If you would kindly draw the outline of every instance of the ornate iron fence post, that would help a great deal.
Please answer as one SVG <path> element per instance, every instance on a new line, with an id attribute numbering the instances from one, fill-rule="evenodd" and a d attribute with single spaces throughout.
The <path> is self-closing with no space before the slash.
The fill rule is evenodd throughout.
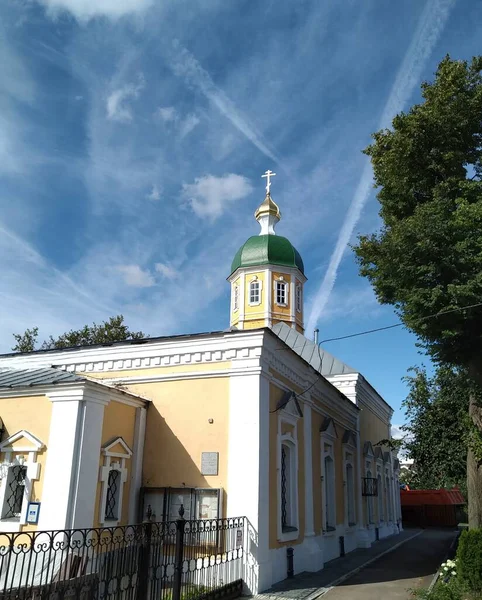
<path id="1" fill-rule="evenodd" d="M 181 594 L 182 585 L 183 563 L 184 535 L 186 522 L 184 518 L 184 508 L 182 504 L 179 513 L 180 518 L 176 522 L 176 537 L 175 552 L 174 573 L 172 597 L 172 600 L 181 600 Z"/>
<path id="2" fill-rule="evenodd" d="M 151 550 L 152 538 L 152 522 L 147 521 L 143 523 L 143 528 L 139 558 L 138 579 L 137 584 L 138 594 L 137 596 L 138 600 L 147 600 L 148 596 L 149 582 L 149 574 Z"/>

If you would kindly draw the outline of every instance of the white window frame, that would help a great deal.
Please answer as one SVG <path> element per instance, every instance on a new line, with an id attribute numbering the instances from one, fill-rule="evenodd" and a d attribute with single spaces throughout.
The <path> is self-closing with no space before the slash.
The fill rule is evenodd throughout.
<path id="1" fill-rule="evenodd" d="M 289 282 L 285 281 L 283 277 L 280 277 L 275 280 L 274 290 L 275 302 L 278 306 L 286 307 L 288 306 L 289 290 Z M 278 302 L 278 286 L 283 286 L 284 292 L 285 302 Z"/>
<path id="2" fill-rule="evenodd" d="M 0 444 L 0 453 L 4 454 L 4 458 L 0 465 L 0 517 L 5 513 L 8 490 L 8 480 L 10 471 L 13 467 L 20 466 L 26 467 L 25 484 L 20 516 L 6 519 L 0 518 L 0 529 L 6 532 L 17 532 L 27 521 L 27 515 L 28 505 L 31 500 L 33 481 L 39 480 L 40 476 L 40 463 L 37 462 L 37 454 L 45 448 L 45 444 L 29 432 L 25 430 L 21 430 L 11 436 Z M 26 445 L 17 445 L 14 449 L 13 444 L 22 439 L 26 441 Z"/>
<path id="3" fill-rule="evenodd" d="M 298 421 L 301 416 L 298 406 L 292 397 L 278 415 L 277 454 L 277 504 L 278 510 L 277 527 L 278 541 L 284 542 L 297 540 L 300 536 L 299 517 L 298 476 L 299 455 L 298 450 Z M 289 514 L 290 530 L 283 531 L 282 522 L 281 474 L 281 453 L 283 444 L 290 448 L 289 483 Z M 283 424 L 291 425 L 292 431 L 282 434 Z"/>
<path id="4" fill-rule="evenodd" d="M 392 497 L 392 490 L 390 484 L 392 480 L 390 474 L 389 468 L 385 468 L 385 485 L 386 489 L 387 507 L 387 522 L 394 522 L 394 515 Z"/>
<path id="5" fill-rule="evenodd" d="M 323 534 L 329 534 L 336 531 L 337 524 L 336 503 L 336 465 L 334 449 L 334 441 L 322 438 L 322 476 L 322 516 L 323 520 L 322 527 Z M 331 481 L 328 480 L 328 476 L 326 468 L 326 459 L 331 460 L 332 466 L 332 474 Z"/>
<path id="6" fill-rule="evenodd" d="M 127 480 L 128 474 L 128 470 L 126 466 L 126 461 L 132 457 L 132 451 L 121 437 L 118 437 L 103 446 L 102 451 L 104 459 L 104 465 L 100 467 L 99 481 L 101 482 L 99 521 L 102 526 L 116 526 L 122 521 L 122 509 L 124 490 L 124 485 Z M 106 519 L 106 505 L 108 489 L 109 475 L 112 470 L 116 470 L 120 472 L 117 504 L 117 519 Z M 119 452 L 114 451 L 115 447 L 120 445 L 123 450 Z"/>
<path id="7" fill-rule="evenodd" d="M 299 313 L 303 312 L 302 311 L 302 287 L 301 283 L 298 282 L 296 285 L 295 294 L 296 298 L 295 296 L 296 311 Z"/>
<path id="8" fill-rule="evenodd" d="M 248 304 L 251 306 L 257 306 L 261 304 L 262 300 L 262 290 L 263 286 L 262 284 L 263 282 L 256 276 L 255 276 L 249 281 L 248 296 Z M 251 299 L 251 295 L 252 285 L 256 283 L 258 286 L 258 300 L 256 301 L 252 301 Z"/>
<path id="9" fill-rule="evenodd" d="M 345 449 L 344 452 L 344 486 L 345 516 L 345 527 L 350 528 L 356 526 L 357 521 L 356 506 L 356 489 L 355 466 L 355 456 L 354 451 Z M 348 473 L 348 468 L 351 468 L 351 474 Z M 349 517 L 353 517 L 352 521 Z M 348 480 L 350 476 L 351 481 Z"/>
<path id="10" fill-rule="evenodd" d="M 378 525 L 380 525 L 385 522 L 384 492 L 384 488 L 383 471 L 381 466 L 377 465 L 376 475 L 377 477 L 378 496 L 377 513 Z"/>
<path id="11" fill-rule="evenodd" d="M 367 525 L 369 528 L 371 525 L 375 525 L 374 505 L 373 500 L 374 496 L 366 496 Z M 366 460 L 365 467 L 365 476 L 368 478 L 373 478 L 372 464 L 372 460 Z"/>
<path id="12" fill-rule="evenodd" d="M 233 286 L 233 312 L 238 311 L 239 309 L 239 305 L 240 287 L 238 283 L 234 283 Z"/>

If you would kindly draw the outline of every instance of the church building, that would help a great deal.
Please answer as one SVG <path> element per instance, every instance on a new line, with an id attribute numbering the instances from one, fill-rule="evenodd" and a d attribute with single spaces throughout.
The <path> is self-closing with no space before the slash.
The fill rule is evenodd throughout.
<path id="1" fill-rule="evenodd" d="M 225 331 L 170 336 L 92 346 L 0 356 L 0 530 L 5 532 L 99 527 L 137 523 L 149 518 L 159 521 L 177 519 L 182 504 L 186 520 L 245 516 L 250 526 L 246 582 L 251 593 L 262 591 L 286 577 L 286 549 L 293 548 L 295 572 L 318 570 L 341 553 L 371 545 L 402 530 L 397 459 L 388 448 L 377 443 L 390 437 L 391 408 L 361 373 L 319 347 L 317 342 L 304 335 L 304 287 L 307 279 L 302 258 L 290 241 L 275 231 L 282 215 L 270 192 L 271 172 L 267 172 L 266 196 L 254 215 L 261 229 L 240 246 L 227 278 L 230 286 L 229 327 Z"/>

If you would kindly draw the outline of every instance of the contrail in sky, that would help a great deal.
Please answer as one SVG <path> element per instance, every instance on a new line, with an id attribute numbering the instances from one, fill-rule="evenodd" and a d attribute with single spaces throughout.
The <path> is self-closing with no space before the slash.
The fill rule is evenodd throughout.
<path id="1" fill-rule="evenodd" d="M 174 45 L 175 52 L 171 54 L 172 67 L 175 74 L 184 78 L 187 83 L 199 89 L 204 96 L 232 123 L 234 127 L 256 146 L 260 151 L 272 160 L 279 164 L 279 158 L 274 151 L 264 140 L 262 135 L 239 110 L 235 105 L 220 88 L 216 86 L 208 72 L 204 69 L 194 56 L 185 48 L 176 41 Z"/>
<path id="2" fill-rule="evenodd" d="M 444 28 L 451 10 L 457 0 L 428 0 L 422 14 L 416 31 L 397 74 L 379 123 L 378 130 L 389 126 L 393 117 L 402 110 L 412 95 L 415 86 L 419 84 L 423 69 Z M 307 335 L 311 335 L 329 299 L 335 283 L 339 266 L 368 197 L 372 186 L 372 168 L 368 158 L 357 188 L 341 229 L 324 278 L 316 294 L 306 328 Z"/>

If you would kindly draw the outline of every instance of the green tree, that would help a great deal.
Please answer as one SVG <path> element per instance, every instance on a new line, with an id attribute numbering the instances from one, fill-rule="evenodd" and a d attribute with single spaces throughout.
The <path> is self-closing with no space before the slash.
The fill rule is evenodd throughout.
<path id="1" fill-rule="evenodd" d="M 404 448 L 414 461 L 415 467 L 410 473 L 410 486 L 419 489 L 433 489 L 458 487 L 466 494 L 466 478 L 467 450 L 470 440 L 468 424 L 468 416 L 469 398 L 472 393 L 479 399 L 480 393 L 478 387 L 468 376 L 466 372 L 447 366 L 440 366 L 430 378 L 424 368 L 413 368 L 405 379 L 409 386 L 409 394 L 403 404 L 408 418 L 408 424 L 402 428 L 406 432 Z"/>
<path id="2" fill-rule="evenodd" d="M 394 306 L 404 324 L 416 334 L 422 344 L 435 361 L 465 369 L 482 388 L 482 307 L 459 310 L 482 301 L 482 99 L 482 57 L 476 57 L 470 62 L 452 60 L 448 55 L 439 65 L 434 81 L 422 83 L 422 102 L 394 118 L 391 128 L 374 133 L 374 142 L 364 151 L 371 157 L 383 224 L 382 229 L 373 235 L 361 236 L 355 250 L 361 274 L 370 280 L 380 302 Z M 470 527 L 482 527 L 482 466 L 473 450 L 469 449 L 467 463 L 467 475 Z M 482 425 L 482 408 L 473 397 L 468 408 L 474 424 L 479 430 Z M 426 318 L 436 313 L 446 313 L 434 318 Z"/>
<path id="3" fill-rule="evenodd" d="M 98 325 L 94 322 L 91 326 L 87 325 L 78 330 L 72 330 L 63 334 L 56 338 L 52 336 L 41 344 L 40 349 L 56 349 L 80 346 L 102 344 L 107 344 L 118 341 L 141 339 L 147 337 L 142 331 L 132 332 L 124 322 L 124 317 L 119 315 L 112 317 Z M 38 334 L 38 327 L 26 330 L 23 334 L 13 334 L 17 344 L 11 349 L 16 352 L 30 352 L 36 349 Z"/>

